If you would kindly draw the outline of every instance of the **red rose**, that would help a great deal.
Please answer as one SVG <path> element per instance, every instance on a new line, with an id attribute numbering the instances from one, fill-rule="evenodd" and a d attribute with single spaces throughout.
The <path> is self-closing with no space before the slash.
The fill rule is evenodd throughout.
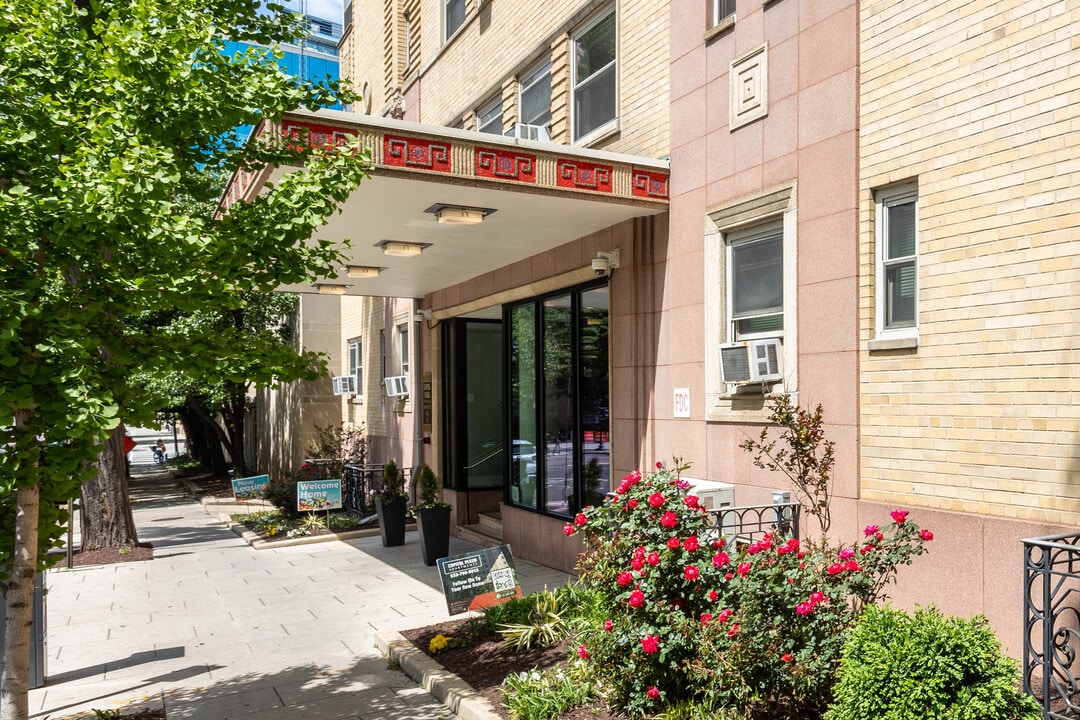
<path id="1" fill-rule="evenodd" d="M 891 511 L 890 515 L 896 524 L 902 524 L 905 522 L 908 511 L 899 509 Z"/>
<path id="2" fill-rule="evenodd" d="M 731 558 L 724 552 L 720 552 L 713 556 L 712 562 L 714 566 L 719 568 L 724 566 L 728 564 Z"/>
<path id="3" fill-rule="evenodd" d="M 631 563 L 633 570 L 641 570 L 644 565 L 644 559 L 639 557 L 635 557 Z"/>
<path id="4" fill-rule="evenodd" d="M 660 561 L 659 555 L 655 552 L 651 552 L 646 558 L 646 562 L 651 566 L 657 565 Z"/>
<path id="5" fill-rule="evenodd" d="M 574 526 L 568 523 L 563 527 L 563 532 L 565 536 L 570 536 L 574 534 Z"/>
<path id="6" fill-rule="evenodd" d="M 632 573 L 623 571 L 618 577 L 617 581 L 620 586 L 624 587 L 630 583 L 634 579 Z"/>
<path id="7" fill-rule="evenodd" d="M 628 501 L 627 506 L 631 509 L 636 509 L 638 505 L 638 500 L 636 499 L 632 499 Z"/>
<path id="8" fill-rule="evenodd" d="M 681 544 L 677 537 L 670 537 L 667 542 L 667 547 L 674 550 L 679 548 Z"/>
<path id="9" fill-rule="evenodd" d="M 699 547 L 699 539 L 695 536 L 691 536 L 684 540 L 683 545 L 684 550 L 688 552 L 692 552 L 696 551 Z"/>
<path id="10" fill-rule="evenodd" d="M 577 650 L 577 654 L 579 658 L 583 659 L 587 659 L 589 656 L 586 646 L 582 644 L 578 646 Z"/>
<path id="11" fill-rule="evenodd" d="M 844 567 L 842 563 L 835 563 L 827 567 L 827 571 L 829 575 L 835 575 L 843 571 Z"/>
<path id="12" fill-rule="evenodd" d="M 606 632 L 611 632 L 613 628 L 613 620 L 608 619 L 603 622 L 603 627 Z"/>
<path id="13" fill-rule="evenodd" d="M 738 565 L 737 569 L 738 575 L 745 577 L 748 573 L 752 567 L 749 562 L 743 562 Z"/>
<path id="14" fill-rule="evenodd" d="M 717 620 L 722 623 L 727 621 L 733 614 L 733 610 L 729 608 L 724 608 L 717 616 Z"/>
<path id="15" fill-rule="evenodd" d="M 920 531 L 921 538 L 925 541 L 933 541 L 934 537 L 933 533 L 928 530 L 924 529 Z"/>
<path id="16" fill-rule="evenodd" d="M 674 512 L 668 511 L 663 514 L 661 518 L 661 525 L 666 528 L 675 528 L 678 524 L 678 516 Z"/>
<path id="17" fill-rule="evenodd" d="M 689 495 L 684 498 L 684 502 L 686 506 L 690 508 L 694 508 L 698 507 L 698 500 L 697 496 Z"/>
<path id="18" fill-rule="evenodd" d="M 658 492 L 651 494 L 648 501 L 650 506 L 656 508 L 662 506 L 664 502 L 664 498 L 662 494 Z"/>
<path id="19" fill-rule="evenodd" d="M 712 590 L 709 594 L 709 599 L 711 602 L 715 602 L 718 600 L 719 596 L 718 592 L 714 590 Z"/>
<path id="20" fill-rule="evenodd" d="M 793 661 L 793 657 L 790 653 L 786 653 L 781 656 L 781 660 L 786 663 Z"/>
<path id="21" fill-rule="evenodd" d="M 727 631 L 728 637 L 734 637 L 738 633 L 739 629 L 739 625 L 736 623 Z"/>
<path id="22" fill-rule="evenodd" d="M 699 571 L 697 567 L 692 565 L 684 567 L 684 578 L 689 581 L 694 581 L 698 579 L 699 575 Z"/>
<path id="23" fill-rule="evenodd" d="M 864 536 L 869 537 L 876 535 L 880 529 L 878 525 L 868 525 L 864 530 Z"/>
<path id="24" fill-rule="evenodd" d="M 708 613 L 702 613 L 700 619 L 701 623 L 704 625 L 708 624 L 713 618 L 713 615 Z"/>
<path id="25" fill-rule="evenodd" d="M 658 699 L 660 695 L 658 688 L 654 686 L 649 686 L 646 694 L 649 699 L 654 700 Z"/>
<path id="26" fill-rule="evenodd" d="M 640 591 L 635 591 L 630 594 L 628 602 L 633 607 L 640 607 L 644 602 L 644 594 Z"/>
<path id="27" fill-rule="evenodd" d="M 641 640 L 641 644 L 643 651 L 647 654 L 653 654 L 658 652 L 659 648 L 659 637 L 652 635 L 646 635 L 646 637 Z"/>
<path id="28" fill-rule="evenodd" d="M 579 513 L 575 516 L 574 521 L 577 526 L 583 526 L 586 524 L 587 520 L 586 516 L 582 513 Z"/>

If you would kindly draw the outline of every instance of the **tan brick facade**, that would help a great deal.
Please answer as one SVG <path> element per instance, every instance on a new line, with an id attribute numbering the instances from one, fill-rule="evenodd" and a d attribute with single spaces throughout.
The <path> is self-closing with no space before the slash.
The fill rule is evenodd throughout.
<path id="1" fill-rule="evenodd" d="M 592 147 L 656 158 L 668 155 L 668 13 L 657 11 L 656 3 L 639 0 L 600 3 L 565 0 L 540 3 L 523 0 L 478 5 L 468 0 L 465 23 L 444 43 L 443 3 L 435 0 L 386 0 L 356 5 L 353 29 L 343 41 L 341 74 L 358 86 L 366 81 L 378 86 L 373 93 L 372 113 L 379 114 L 398 83 L 404 86 L 409 104 L 406 117 L 423 123 L 476 129 L 475 110 L 496 95 L 503 98 L 503 129 L 517 121 L 518 76 L 544 57 L 552 60 L 552 142 L 570 143 L 570 35 L 597 14 L 615 8 L 618 32 L 618 128 L 591 142 Z M 419 17 L 418 58 L 406 73 L 403 62 L 404 10 L 416 7 Z M 382 28 L 383 54 L 359 49 L 357 43 L 371 43 L 373 32 L 364 37 L 363 28 Z M 391 31 L 391 15 L 397 22 L 397 33 Z"/>
<path id="2" fill-rule="evenodd" d="M 1039 522 L 1075 524 L 1080 516 L 1080 364 L 1080 102 L 1080 45 L 1076 40 L 1080 6 L 1067 2 L 861 2 L 860 222 L 862 391 L 861 464 L 863 498 Z M 918 184 L 918 348 L 875 350 L 875 191 L 903 180 Z"/>

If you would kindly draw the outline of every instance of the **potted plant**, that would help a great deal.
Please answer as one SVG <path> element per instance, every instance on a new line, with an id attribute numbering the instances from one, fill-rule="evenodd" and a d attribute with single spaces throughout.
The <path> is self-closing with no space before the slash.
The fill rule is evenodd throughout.
<path id="1" fill-rule="evenodd" d="M 421 551 L 425 565 L 434 566 L 439 558 L 446 557 L 449 553 L 450 519 L 450 505 L 441 501 L 441 486 L 433 470 L 425 464 L 421 464 L 416 476 L 419 498 L 419 503 L 415 506 L 414 511 L 420 538 Z"/>
<path id="2" fill-rule="evenodd" d="M 394 461 L 390 460 L 384 467 L 381 490 L 375 493 L 375 503 L 383 547 L 387 547 L 403 545 L 405 541 L 405 524 L 408 498 L 404 491 L 404 477 Z"/>

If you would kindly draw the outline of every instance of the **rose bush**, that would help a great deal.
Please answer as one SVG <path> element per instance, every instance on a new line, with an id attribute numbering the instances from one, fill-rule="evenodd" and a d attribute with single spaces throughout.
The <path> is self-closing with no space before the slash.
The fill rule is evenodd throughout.
<path id="1" fill-rule="evenodd" d="M 563 529 L 567 534 L 584 533 L 587 546 L 578 567 L 582 583 L 603 595 L 611 617 L 580 633 L 579 655 L 606 689 L 610 703 L 632 715 L 653 714 L 670 705 L 688 700 L 736 708 L 750 717 L 767 708 L 771 718 L 820 716 L 826 707 L 841 647 L 861 608 L 879 596 L 883 588 L 895 575 L 897 566 L 922 553 L 932 534 L 909 521 L 905 511 L 894 511 L 891 524 L 867 527 L 862 540 L 839 547 L 772 535 L 731 547 L 721 538 L 709 514 L 688 491 L 689 483 L 678 476 L 682 469 L 659 470 L 652 474 L 631 473 L 622 479 L 607 503 L 586 509 Z"/>

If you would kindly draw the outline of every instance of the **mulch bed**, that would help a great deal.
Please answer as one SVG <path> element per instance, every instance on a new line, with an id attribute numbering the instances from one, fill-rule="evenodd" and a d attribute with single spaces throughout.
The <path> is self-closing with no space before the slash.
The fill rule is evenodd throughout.
<path id="1" fill-rule="evenodd" d="M 502 681 L 509 675 L 536 669 L 543 670 L 567 663 L 570 651 L 566 642 L 547 648 L 536 648 L 518 654 L 504 644 L 501 636 L 480 625 L 470 637 L 470 621 L 458 620 L 401 632 L 403 636 L 427 655 L 430 641 L 437 633 L 453 639 L 468 639 L 462 646 L 449 648 L 437 654 L 434 659 L 450 672 L 454 673 L 491 703 L 498 715 L 506 720 L 510 718 L 503 704 Z M 594 702 L 561 715 L 559 720 L 620 720 L 620 716 L 611 713 L 602 702 Z"/>
<path id="2" fill-rule="evenodd" d="M 122 548 L 107 548 L 89 551 L 80 551 L 73 553 L 72 562 L 73 567 L 80 567 L 149 560 L 153 559 L 153 546 L 148 543 L 141 543 L 137 546 Z"/>

